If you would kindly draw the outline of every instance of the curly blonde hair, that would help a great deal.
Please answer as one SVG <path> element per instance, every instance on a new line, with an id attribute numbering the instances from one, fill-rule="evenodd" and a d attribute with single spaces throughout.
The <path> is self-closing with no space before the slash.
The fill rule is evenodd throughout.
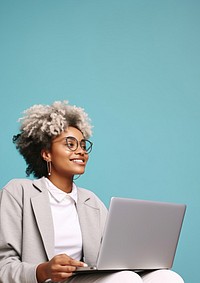
<path id="1" fill-rule="evenodd" d="M 66 128 L 71 126 L 76 128 L 80 130 L 85 138 L 88 139 L 92 134 L 92 128 L 91 121 L 84 109 L 73 105 L 73 106 L 68 104 L 68 101 L 57 101 L 50 105 L 34 105 L 23 112 L 24 116 L 19 119 L 20 124 L 20 133 L 14 136 L 13 140 L 19 152 L 24 158 L 28 166 L 26 172 L 28 177 L 32 172 L 35 177 L 39 177 L 46 176 L 47 172 L 46 165 L 40 154 L 43 148 L 50 149 L 51 145 L 52 138 L 53 138 L 61 134 Z"/>

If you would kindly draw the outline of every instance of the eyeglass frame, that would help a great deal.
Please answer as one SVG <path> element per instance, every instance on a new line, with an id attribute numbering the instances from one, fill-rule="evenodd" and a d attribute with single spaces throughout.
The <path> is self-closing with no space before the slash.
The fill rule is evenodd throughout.
<path id="1" fill-rule="evenodd" d="M 79 145 L 83 151 L 87 154 L 89 154 L 92 150 L 93 142 L 91 142 L 91 141 L 87 139 L 83 139 L 80 141 L 78 141 L 75 137 L 71 136 L 67 136 L 69 137 L 65 137 L 66 144 L 68 149 L 73 152 L 74 152 L 78 149 Z M 71 139 L 76 142 L 76 147 L 75 149 L 71 149 L 68 144 L 67 142 L 69 138 L 70 139 Z M 84 145 L 82 145 L 80 144 L 84 142 L 88 142 L 89 143 L 89 147 L 88 150 L 84 149 Z"/>

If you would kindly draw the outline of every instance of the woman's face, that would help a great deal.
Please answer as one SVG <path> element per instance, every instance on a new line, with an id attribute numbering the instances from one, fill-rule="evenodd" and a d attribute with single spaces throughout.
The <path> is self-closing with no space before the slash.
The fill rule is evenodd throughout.
<path id="1" fill-rule="evenodd" d="M 51 149 L 49 153 L 49 157 L 51 162 L 51 176 L 72 178 L 75 175 L 79 175 L 84 173 L 85 169 L 88 159 L 88 155 L 84 149 L 84 141 L 81 148 L 80 143 L 84 138 L 83 135 L 77 128 L 72 127 L 68 127 L 67 129 L 52 141 Z M 74 146 L 74 141 L 76 145 L 76 139 L 78 142 L 78 147 Z M 66 143 L 66 138 L 68 140 Z M 69 149 L 70 146 L 72 150 Z M 71 139 L 68 137 L 72 137 Z"/>

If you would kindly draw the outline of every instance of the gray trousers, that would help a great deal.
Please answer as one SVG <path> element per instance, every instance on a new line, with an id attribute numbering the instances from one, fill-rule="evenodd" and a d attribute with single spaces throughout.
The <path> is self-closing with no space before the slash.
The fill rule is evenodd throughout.
<path id="1" fill-rule="evenodd" d="M 111 273 L 90 274 L 80 275 L 72 277 L 64 282 L 67 283 L 143 283 L 141 282 L 150 283 L 184 283 L 183 279 L 176 273 L 170 270 L 158 270 L 156 271 L 155 271 L 138 274 L 134 272 L 130 271 L 123 271 Z"/>

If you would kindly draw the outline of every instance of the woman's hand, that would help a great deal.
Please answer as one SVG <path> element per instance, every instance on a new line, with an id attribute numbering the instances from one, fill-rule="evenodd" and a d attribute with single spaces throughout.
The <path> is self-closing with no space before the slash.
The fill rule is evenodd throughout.
<path id="1" fill-rule="evenodd" d="M 72 276 L 77 267 L 85 266 L 86 264 L 82 262 L 75 260 L 71 258 L 65 254 L 59 254 L 61 255 L 57 255 L 54 257 L 48 262 L 43 263 L 38 265 L 36 272 L 37 279 L 39 283 L 43 282 L 48 279 L 50 279 L 55 282 L 58 282 L 62 280 L 66 279 L 71 276 Z"/>

